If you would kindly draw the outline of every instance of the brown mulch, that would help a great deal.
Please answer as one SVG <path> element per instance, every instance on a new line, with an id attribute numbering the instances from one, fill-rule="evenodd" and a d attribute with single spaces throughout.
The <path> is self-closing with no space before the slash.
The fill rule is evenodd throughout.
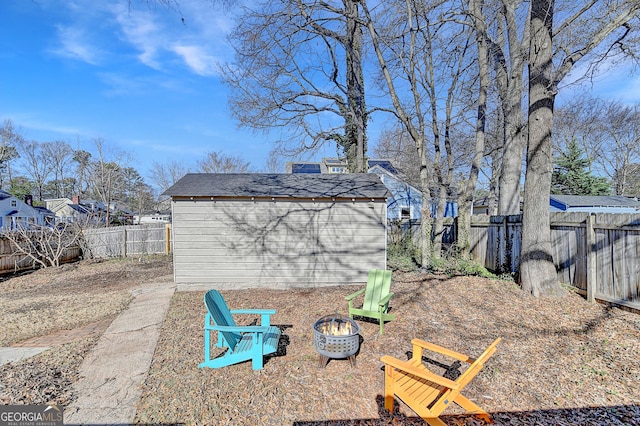
<path id="1" fill-rule="evenodd" d="M 384 377 L 380 357 L 386 353 L 405 360 L 413 337 L 418 337 L 473 356 L 479 355 L 497 336 L 503 339 L 496 353 L 464 391 L 465 395 L 490 412 L 498 424 L 579 425 L 638 425 L 640 417 L 640 315 L 587 302 L 579 295 L 571 293 L 559 298 L 528 298 L 511 282 L 469 277 L 453 277 L 395 273 L 391 305 L 398 318 L 386 324 L 384 335 L 378 335 L 378 324 L 360 319 L 362 341 L 356 367 L 352 368 L 347 360 L 333 360 L 323 369 L 318 366 L 319 355 L 314 351 L 312 325 L 318 318 L 332 312 L 347 313 L 346 295 L 354 291 L 355 287 L 283 290 L 239 290 L 222 292 L 231 309 L 252 308 L 276 308 L 272 323 L 283 329 L 280 351 L 267 359 L 263 370 L 252 371 L 250 361 L 216 370 L 196 368 L 203 358 L 203 319 L 205 312 L 201 292 L 176 293 L 164 325 L 139 406 L 136 422 L 149 424 L 350 425 L 424 424 L 402 402 L 394 415 L 384 412 L 382 400 Z M 449 425 L 475 425 L 484 423 L 471 416 L 455 416 L 463 411 L 452 406 L 442 418 Z M 447 363 L 429 366 L 433 371 L 443 374 Z M 239 323 L 246 324 L 256 319 L 237 317 Z"/>
<path id="2" fill-rule="evenodd" d="M 450 277 L 395 272 L 391 305 L 398 318 L 386 325 L 383 337 L 378 334 L 378 324 L 360 319 L 362 342 L 355 369 L 345 360 L 331 360 L 324 370 L 318 367 L 311 326 L 317 318 L 335 311 L 346 314 L 347 304 L 343 297 L 357 289 L 352 286 L 301 290 L 252 290 L 222 291 L 231 308 L 277 308 L 273 323 L 283 328 L 280 351 L 267 359 L 263 371 L 253 371 L 249 362 L 215 370 L 196 368 L 203 358 L 203 292 L 177 293 L 173 298 L 138 409 L 137 422 L 147 424 L 366 425 L 425 424 L 401 402 L 394 416 L 384 411 L 381 398 L 384 377 L 379 358 L 386 353 L 405 360 L 414 336 L 472 355 L 479 355 L 497 336 L 503 339 L 496 353 L 463 393 L 490 412 L 499 425 L 640 425 L 640 360 L 640 315 L 588 302 L 573 292 L 561 298 L 528 298 L 511 282 L 469 277 Z M 87 325 L 114 316 L 128 305 L 132 289 L 173 272 L 169 257 L 99 262 L 87 261 L 0 281 L 0 338 L 4 346 L 32 338 Z M 85 336 L 77 340 L 62 344 L 25 361 L 0 366 L 0 404 L 34 404 L 57 403 L 65 408 L 75 397 L 71 390 L 83 358 L 99 337 Z M 452 406 L 442 418 L 449 425 L 479 425 L 482 421 L 466 416 L 455 416 L 462 411 Z M 429 365 L 435 372 L 444 373 L 444 369 Z M 238 320 L 244 325 L 255 318 Z"/>

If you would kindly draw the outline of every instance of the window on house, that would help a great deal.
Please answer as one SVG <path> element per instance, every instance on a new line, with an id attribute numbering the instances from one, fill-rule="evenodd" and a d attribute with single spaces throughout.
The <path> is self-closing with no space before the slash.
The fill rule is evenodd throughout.
<path id="1" fill-rule="evenodd" d="M 17 201 L 15 200 L 11 200 L 11 207 L 17 207 Z"/>
<path id="2" fill-rule="evenodd" d="M 330 172 L 333 173 L 343 173 L 345 172 L 345 168 L 343 167 L 337 167 L 333 166 L 331 167 L 330 168 Z"/>
<path id="3" fill-rule="evenodd" d="M 403 220 L 407 220 L 411 219 L 410 208 L 408 207 L 404 207 L 400 209 L 400 219 Z"/>

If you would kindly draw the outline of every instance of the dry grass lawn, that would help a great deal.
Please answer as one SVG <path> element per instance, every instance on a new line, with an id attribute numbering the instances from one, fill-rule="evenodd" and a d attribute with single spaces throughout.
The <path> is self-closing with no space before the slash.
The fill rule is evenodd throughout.
<path id="1" fill-rule="evenodd" d="M 127 307 L 132 298 L 132 290 L 144 284 L 172 274 L 171 258 L 164 256 L 107 260 L 87 260 L 64 265 L 59 268 L 49 268 L 13 276 L 4 276 L 0 280 L 0 346 L 7 346 L 62 330 L 70 330 L 99 321 L 112 319 Z M 99 335 L 90 335 L 71 342 L 58 345 L 34 357 L 21 361 L 0 366 L 0 404 L 40 404 L 53 403 L 66 407 L 74 398 L 73 383 L 79 379 L 78 370 L 86 353 L 95 345 Z"/>

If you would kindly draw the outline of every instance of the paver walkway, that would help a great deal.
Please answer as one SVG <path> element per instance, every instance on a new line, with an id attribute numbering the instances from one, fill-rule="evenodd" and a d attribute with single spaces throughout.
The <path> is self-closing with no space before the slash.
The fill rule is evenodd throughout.
<path id="1" fill-rule="evenodd" d="M 153 357 L 163 321 L 166 315 L 175 287 L 171 280 L 148 285 L 134 293 L 135 297 L 127 309 L 114 319 L 99 340 L 95 347 L 84 360 L 80 368 L 80 379 L 74 386 L 75 393 L 78 397 L 64 412 L 65 424 L 100 425 L 131 424 L 136 414 L 136 405 L 141 396 L 141 386 L 147 375 Z"/>
<path id="2" fill-rule="evenodd" d="M 95 322 L 70 330 L 63 330 L 47 335 L 33 338 L 12 344 L 11 346 L 16 348 L 35 347 L 49 347 L 69 343 L 84 338 L 102 334 L 109 326 L 116 316 L 113 316 L 108 318 Z"/>
<path id="3" fill-rule="evenodd" d="M 148 373 L 164 319 L 176 288 L 172 274 L 158 279 L 153 283 L 143 284 L 132 292 L 134 298 L 127 308 L 116 317 L 112 317 L 70 330 L 64 330 L 45 336 L 32 338 L 0 349 L 0 365 L 9 362 L 15 362 L 35 355 L 53 346 L 68 343 L 81 338 L 97 335 L 101 335 L 96 345 L 86 356 L 80 368 L 80 379 L 74 386 L 74 392 L 78 397 L 71 405 L 64 410 L 64 424 L 99 425 L 127 425 L 132 423 L 136 413 L 136 406 L 141 396 L 141 387 Z"/>
<path id="4" fill-rule="evenodd" d="M 0 365 L 11 362 L 15 362 L 32 357 L 54 346 L 65 344 L 87 337 L 101 335 L 109 326 L 115 317 L 110 317 L 84 326 L 69 330 L 63 330 L 44 336 L 32 338 L 16 343 L 12 344 L 8 347 L 4 347 L 0 348 Z"/>

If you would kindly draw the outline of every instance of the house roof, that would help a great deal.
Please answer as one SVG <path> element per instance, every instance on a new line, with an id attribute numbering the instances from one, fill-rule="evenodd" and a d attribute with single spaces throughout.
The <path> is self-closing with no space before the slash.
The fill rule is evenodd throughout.
<path id="1" fill-rule="evenodd" d="M 321 174 L 321 165 L 318 163 L 293 163 L 291 167 L 292 167 L 292 173 L 301 174 Z"/>
<path id="2" fill-rule="evenodd" d="M 325 158 L 320 162 L 297 162 L 287 163 L 287 172 L 295 174 L 314 174 L 329 173 L 328 167 L 346 167 L 347 165 L 346 161 L 338 158 Z M 377 166 L 382 168 L 395 175 L 399 174 L 399 171 L 395 168 L 390 160 L 384 159 L 370 159 L 366 161 L 369 169 Z"/>
<path id="3" fill-rule="evenodd" d="M 33 206 L 33 208 L 37 210 L 46 215 L 54 215 L 55 217 L 55 213 L 52 211 L 44 207 L 40 206 Z"/>
<path id="4" fill-rule="evenodd" d="M 391 194 L 376 174 L 218 174 L 192 173 L 186 175 L 162 194 L 169 196 L 219 197 L 268 197 L 303 198 L 388 198 Z"/>
<path id="5" fill-rule="evenodd" d="M 81 205 L 77 204 L 67 204 L 67 206 L 76 211 L 82 214 L 86 214 L 90 211 L 87 208 Z"/>
<path id="6" fill-rule="evenodd" d="M 565 195 L 551 195 L 551 199 L 563 204 L 568 208 L 573 207 L 640 207 L 640 203 L 635 199 L 622 196 L 587 196 Z"/>
<path id="7" fill-rule="evenodd" d="M 385 170 L 394 175 L 398 175 L 399 174 L 398 170 L 394 167 L 390 160 L 368 160 L 368 164 L 369 168 L 373 168 L 373 167 L 377 166 Z"/>

